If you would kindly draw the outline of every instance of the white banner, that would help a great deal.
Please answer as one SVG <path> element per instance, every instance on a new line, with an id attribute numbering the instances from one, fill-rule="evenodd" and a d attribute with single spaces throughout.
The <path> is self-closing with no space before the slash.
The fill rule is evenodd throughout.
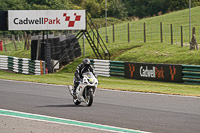
<path id="1" fill-rule="evenodd" d="M 85 10 L 9 10 L 8 13 L 8 29 L 11 30 L 85 30 L 86 28 L 86 14 Z"/>

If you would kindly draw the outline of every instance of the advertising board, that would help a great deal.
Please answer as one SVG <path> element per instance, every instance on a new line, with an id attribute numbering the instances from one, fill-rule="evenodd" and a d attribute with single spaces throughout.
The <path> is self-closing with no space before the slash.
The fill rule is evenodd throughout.
<path id="1" fill-rule="evenodd" d="M 125 77 L 127 78 L 131 78 L 141 80 L 147 80 L 160 81 L 171 82 L 175 82 L 179 83 L 182 82 L 182 66 L 180 65 L 162 64 L 155 64 L 139 63 L 125 62 Z"/>
<path id="2" fill-rule="evenodd" d="M 8 13 L 8 30 L 85 30 L 86 28 L 86 11 L 84 10 L 9 10 Z"/>

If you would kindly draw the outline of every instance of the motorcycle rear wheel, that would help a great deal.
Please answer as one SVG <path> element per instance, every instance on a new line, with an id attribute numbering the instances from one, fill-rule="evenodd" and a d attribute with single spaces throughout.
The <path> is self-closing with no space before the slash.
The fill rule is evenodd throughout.
<path id="1" fill-rule="evenodd" d="M 89 91 L 85 100 L 86 100 L 86 104 L 87 106 L 91 106 L 93 102 L 93 92 L 91 91 Z"/>
<path id="2" fill-rule="evenodd" d="M 75 105 L 80 105 L 81 102 L 74 98 L 73 97 L 73 101 Z"/>

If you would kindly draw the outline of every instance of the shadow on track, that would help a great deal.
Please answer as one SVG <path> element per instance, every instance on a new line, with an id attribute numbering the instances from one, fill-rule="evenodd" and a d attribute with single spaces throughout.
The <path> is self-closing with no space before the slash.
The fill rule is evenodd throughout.
<path id="1" fill-rule="evenodd" d="M 40 107 L 45 107 L 43 108 L 48 107 L 56 107 L 57 109 L 57 107 L 61 108 L 64 107 L 62 108 L 67 107 L 86 107 L 88 106 L 80 105 L 76 105 L 72 104 L 70 105 L 53 105 L 39 106 L 36 107 Z"/>

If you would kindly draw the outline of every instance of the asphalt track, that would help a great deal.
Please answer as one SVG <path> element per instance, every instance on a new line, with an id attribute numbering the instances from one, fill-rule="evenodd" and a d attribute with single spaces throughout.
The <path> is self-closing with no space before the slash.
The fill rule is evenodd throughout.
<path id="1" fill-rule="evenodd" d="M 68 119 L 80 121 L 100 124 L 107 125 L 124 128 L 139 130 L 158 133 L 177 133 L 200 132 L 200 98 L 196 97 L 175 96 L 169 95 L 150 94 L 107 90 L 99 89 L 96 94 L 92 107 L 86 107 L 84 103 L 79 106 L 75 106 L 72 102 L 72 98 L 69 93 L 66 86 L 60 86 L 40 84 L 21 82 L 12 81 L 0 80 L 0 109 L 4 109 L 24 112 L 43 115 Z"/>

